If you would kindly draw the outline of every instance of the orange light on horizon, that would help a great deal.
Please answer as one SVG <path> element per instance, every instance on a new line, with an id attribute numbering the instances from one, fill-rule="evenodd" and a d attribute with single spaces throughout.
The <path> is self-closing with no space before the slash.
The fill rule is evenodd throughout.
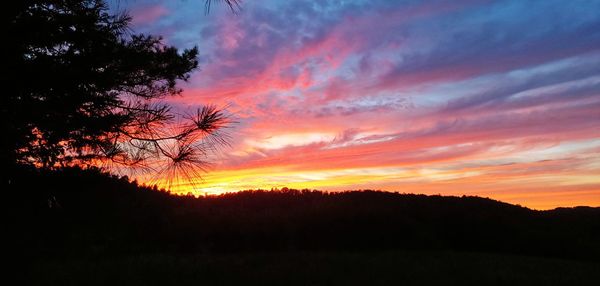
<path id="1" fill-rule="evenodd" d="M 400 168 L 373 168 L 343 169 L 320 171 L 295 171 L 288 168 L 270 167 L 266 168 L 215 171 L 204 175 L 203 179 L 190 183 L 173 186 L 170 191 L 177 194 L 212 195 L 255 189 L 280 189 L 285 187 L 295 189 L 314 189 L 324 191 L 340 191 L 366 189 L 432 195 L 451 195 L 455 196 L 470 195 L 485 197 L 540 210 L 561 207 L 588 206 L 600 206 L 600 177 L 596 174 L 582 175 L 578 174 L 570 175 L 495 175 L 484 170 L 477 171 L 472 169 L 453 171 L 444 171 L 427 169 L 415 170 Z"/>

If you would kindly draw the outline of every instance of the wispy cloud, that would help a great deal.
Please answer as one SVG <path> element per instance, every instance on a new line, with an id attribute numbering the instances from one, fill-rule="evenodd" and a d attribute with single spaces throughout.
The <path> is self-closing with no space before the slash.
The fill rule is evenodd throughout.
<path id="1" fill-rule="evenodd" d="M 231 191 L 245 188 L 304 187 L 332 190 L 374 188 L 411 192 L 483 195 L 541 208 L 581 204 L 600 204 L 600 146 L 600 16 L 600 3 L 592 1 L 377 1 L 247 1 L 239 16 L 217 9 L 206 16 L 197 1 L 148 1 L 127 1 L 137 31 L 164 34 L 166 42 L 184 48 L 196 45 L 201 49 L 200 69 L 185 86 L 184 96 L 170 100 L 177 108 L 184 109 L 207 103 L 228 105 L 240 123 L 232 130 L 234 145 L 218 158 L 213 172 L 208 174 L 199 192 Z"/>

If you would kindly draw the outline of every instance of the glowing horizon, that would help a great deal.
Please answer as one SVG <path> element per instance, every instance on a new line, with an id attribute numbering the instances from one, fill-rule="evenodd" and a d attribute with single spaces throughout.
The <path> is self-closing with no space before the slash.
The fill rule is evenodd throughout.
<path id="1" fill-rule="evenodd" d="M 168 100 L 177 110 L 186 111 L 203 104 L 227 105 L 238 123 L 228 131 L 233 138 L 231 148 L 224 148 L 207 174 L 192 187 L 186 184 L 173 187 L 177 192 L 198 194 L 287 187 L 334 191 L 358 189 L 374 189 L 412 193 L 482 196 L 539 209 L 579 205 L 600 206 L 600 14 L 600 2 L 576 1 L 418 1 L 244 1 L 240 15 L 233 15 L 224 7 L 215 6 L 209 15 L 204 14 L 204 1 L 113 1 L 113 11 L 130 11 L 134 31 L 164 36 L 166 43 L 182 48 L 199 46 L 201 67 L 183 87 L 183 96 Z"/>

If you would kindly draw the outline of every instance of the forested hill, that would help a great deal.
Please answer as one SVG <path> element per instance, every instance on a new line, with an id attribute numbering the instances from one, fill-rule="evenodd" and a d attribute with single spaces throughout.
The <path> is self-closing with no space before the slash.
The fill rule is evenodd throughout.
<path id="1" fill-rule="evenodd" d="M 426 249 L 439 250 L 492 252 L 591 260 L 600 261 L 600 208 L 581 207 L 539 211 L 479 197 L 432 196 L 371 191 L 357 191 L 334 193 L 304 190 L 248 191 L 211 197 L 174 196 L 159 190 L 140 186 L 127 180 L 92 170 L 68 169 L 59 171 L 22 170 L 3 181 L 5 197 L 4 207 L 8 212 L 10 230 L 6 234 L 15 241 L 15 247 L 33 255 L 39 255 L 124 254 L 156 252 L 236 252 L 312 250 L 359 250 Z"/>

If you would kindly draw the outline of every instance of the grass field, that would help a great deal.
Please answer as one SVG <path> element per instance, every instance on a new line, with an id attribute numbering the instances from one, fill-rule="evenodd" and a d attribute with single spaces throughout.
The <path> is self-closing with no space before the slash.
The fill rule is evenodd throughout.
<path id="1" fill-rule="evenodd" d="M 33 265 L 27 283 L 33 285 L 255 285 L 514 285 L 598 285 L 600 278 L 600 263 L 493 254 L 419 251 L 390 252 L 317 252 L 257 253 L 210 255 L 200 254 L 192 255 L 160 254 L 118 257 L 93 258 L 76 258 L 57 260 L 41 260 Z"/>

